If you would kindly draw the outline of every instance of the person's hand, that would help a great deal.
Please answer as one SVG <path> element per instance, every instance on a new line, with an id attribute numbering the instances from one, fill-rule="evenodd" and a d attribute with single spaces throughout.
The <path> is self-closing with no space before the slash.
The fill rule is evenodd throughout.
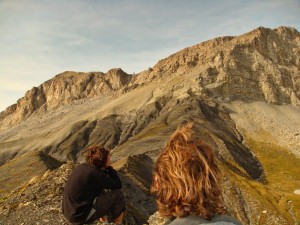
<path id="1" fill-rule="evenodd" d="M 111 163 L 110 156 L 108 153 L 106 163 L 104 166 L 104 170 L 105 169 L 110 166 L 111 166 Z"/>

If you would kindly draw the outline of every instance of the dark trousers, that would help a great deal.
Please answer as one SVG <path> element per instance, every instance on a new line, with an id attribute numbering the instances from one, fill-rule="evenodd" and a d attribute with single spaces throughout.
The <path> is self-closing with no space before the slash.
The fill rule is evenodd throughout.
<path id="1" fill-rule="evenodd" d="M 103 192 L 101 195 L 97 196 L 96 201 L 93 207 L 96 211 L 86 223 L 89 223 L 102 217 L 106 215 L 109 215 L 114 219 L 120 216 L 125 210 L 125 198 L 123 192 L 119 189 L 115 190 L 110 190 L 106 192 Z"/>

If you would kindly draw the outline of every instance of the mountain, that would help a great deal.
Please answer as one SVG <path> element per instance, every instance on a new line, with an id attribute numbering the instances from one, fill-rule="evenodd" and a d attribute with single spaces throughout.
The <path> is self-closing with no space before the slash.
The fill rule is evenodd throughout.
<path id="1" fill-rule="evenodd" d="M 296 29 L 289 27 L 281 27 L 274 29 L 260 27 L 250 32 L 236 37 L 219 37 L 182 50 L 160 61 L 153 67 L 134 75 L 126 73 L 120 69 L 112 69 L 106 73 L 98 72 L 65 72 L 28 91 L 18 102 L 0 113 L 0 181 L 1 185 L 0 200 L 0 221 L 19 221 L 18 213 L 31 206 L 19 201 L 22 209 L 11 201 L 24 194 L 22 187 L 30 192 L 29 180 L 37 176 L 34 182 L 38 186 L 47 170 L 60 171 L 60 163 L 77 163 L 83 161 L 81 149 L 93 144 L 100 144 L 112 150 L 112 158 L 122 177 L 130 214 L 135 222 L 139 224 L 145 223 L 149 217 L 155 210 L 155 203 L 149 192 L 153 164 L 166 139 L 179 125 L 194 120 L 196 134 L 213 146 L 223 173 L 224 198 L 228 206 L 228 212 L 246 224 L 291 224 L 300 222 L 300 202 L 298 192 L 300 188 L 300 174 L 297 166 L 300 162 L 300 34 Z M 55 209 L 52 218 L 62 216 Z M 39 207 L 47 205 L 52 206 L 50 201 Z"/>

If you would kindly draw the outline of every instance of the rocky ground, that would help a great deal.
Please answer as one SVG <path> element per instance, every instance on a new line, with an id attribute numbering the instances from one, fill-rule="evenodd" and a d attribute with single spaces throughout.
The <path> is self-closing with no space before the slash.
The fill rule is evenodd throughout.
<path id="1" fill-rule="evenodd" d="M 7 225 L 12 224 L 68 224 L 61 212 L 61 207 L 63 188 L 65 182 L 70 172 L 75 166 L 72 164 L 65 164 L 58 169 L 53 171 L 48 171 L 41 177 L 36 177 L 32 179 L 25 185 L 13 191 L 8 199 L 1 203 L 0 222 Z"/>
<path id="2" fill-rule="evenodd" d="M 265 102 L 259 101 L 255 101 L 247 103 L 240 101 L 236 101 L 229 104 L 226 104 L 231 113 L 230 114 L 231 118 L 235 121 L 237 127 L 241 132 L 246 131 L 250 135 L 257 140 L 261 140 L 267 143 L 277 144 L 278 145 L 288 149 L 291 153 L 295 154 L 300 159 L 300 108 L 289 105 L 283 105 L 269 104 Z M 262 131 L 269 134 L 268 137 L 260 135 Z"/>
<path id="3" fill-rule="evenodd" d="M 69 174 L 75 165 L 72 163 L 68 163 L 53 171 L 48 171 L 41 177 L 36 177 L 32 179 L 25 185 L 15 190 L 10 194 L 9 198 L 3 201 L 0 205 L 0 225 L 15 225 L 19 224 L 26 225 L 59 225 L 66 225 L 70 224 L 64 217 L 61 210 L 62 198 L 64 185 Z M 131 214 L 127 214 L 124 221 L 124 225 L 137 225 Z"/>

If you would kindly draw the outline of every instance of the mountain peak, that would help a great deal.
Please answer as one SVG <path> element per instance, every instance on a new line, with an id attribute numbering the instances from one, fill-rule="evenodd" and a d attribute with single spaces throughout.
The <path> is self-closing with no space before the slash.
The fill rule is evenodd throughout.
<path id="1" fill-rule="evenodd" d="M 128 74 L 124 72 L 121 68 L 114 68 L 110 69 L 107 73 L 109 76 L 110 74 L 122 76 L 123 75 L 128 75 Z"/>
<path id="2" fill-rule="evenodd" d="M 215 38 L 184 49 L 161 60 L 152 68 L 133 76 L 126 73 L 120 68 L 110 69 L 107 73 L 97 72 L 91 72 L 87 73 L 66 71 L 27 92 L 23 98 L 0 114 L 0 122 L 6 120 L 5 124 L 13 124 L 26 118 L 37 110 L 47 110 L 65 104 L 69 104 L 77 100 L 123 93 L 131 90 L 143 84 L 159 79 L 167 79 L 176 76 L 182 76 L 192 73 L 198 86 L 192 87 L 203 94 L 214 98 L 231 99 L 242 98 L 251 100 L 264 100 L 268 102 L 300 105 L 300 88 L 298 82 L 295 78 L 299 76 L 297 69 L 300 65 L 300 34 L 295 28 L 282 26 L 275 29 L 261 27 L 239 36 L 227 36 Z M 186 86 L 193 85 L 187 82 Z"/>
<path id="3" fill-rule="evenodd" d="M 283 26 L 281 26 L 273 30 L 281 34 L 288 33 L 286 34 L 298 35 L 300 34 L 298 30 L 293 27 Z"/>

